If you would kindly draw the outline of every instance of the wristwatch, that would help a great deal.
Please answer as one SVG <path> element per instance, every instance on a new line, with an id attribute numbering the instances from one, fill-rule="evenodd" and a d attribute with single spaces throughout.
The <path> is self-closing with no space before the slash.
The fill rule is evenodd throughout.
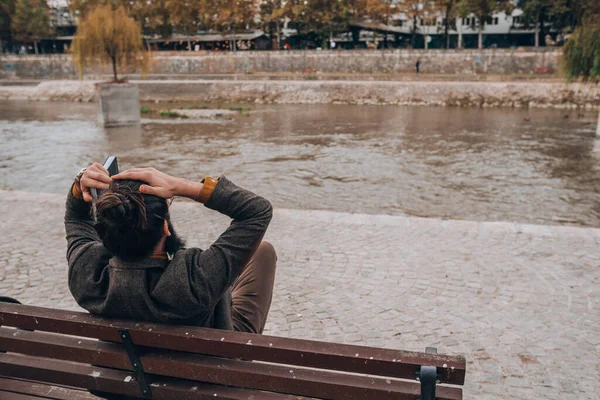
<path id="1" fill-rule="evenodd" d="M 212 194 L 213 191 L 218 183 L 218 179 L 215 179 L 211 177 L 207 177 L 200 182 L 203 183 L 203 187 L 199 194 L 198 193 L 197 201 L 201 202 L 202 203 L 206 203 L 209 199 Z"/>
<path id="2" fill-rule="evenodd" d="M 79 185 L 79 183 L 83 175 L 87 169 L 88 168 L 82 168 L 76 176 L 75 178 L 75 182 Z"/>
<path id="3" fill-rule="evenodd" d="M 82 191 L 80 185 L 80 181 L 87 168 L 82 168 L 76 176 L 74 180 L 74 183 L 72 189 L 72 193 L 75 197 L 79 199 L 83 199 Z"/>

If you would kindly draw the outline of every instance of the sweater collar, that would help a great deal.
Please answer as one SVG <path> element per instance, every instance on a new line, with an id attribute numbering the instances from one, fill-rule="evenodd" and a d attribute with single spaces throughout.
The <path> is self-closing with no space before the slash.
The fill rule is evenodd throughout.
<path id="1" fill-rule="evenodd" d="M 113 257 L 110 261 L 110 263 L 113 267 L 127 269 L 141 269 L 162 268 L 166 268 L 169 263 L 169 258 L 146 258 L 142 260 L 134 261 L 130 261 L 124 260 L 118 257 Z"/>

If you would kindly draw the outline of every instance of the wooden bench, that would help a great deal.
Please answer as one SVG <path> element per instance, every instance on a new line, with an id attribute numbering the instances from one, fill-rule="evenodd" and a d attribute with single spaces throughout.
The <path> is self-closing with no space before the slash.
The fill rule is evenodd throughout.
<path id="1" fill-rule="evenodd" d="M 267 336 L 201 328 L 105 319 L 83 313 L 5 303 L 0 304 L 0 399 L 94 399 L 85 389 L 140 398 L 165 399 L 292 399 L 302 398 L 379 400 L 392 399 L 462 399 L 462 387 L 465 377 L 465 357 L 404 351 Z"/>

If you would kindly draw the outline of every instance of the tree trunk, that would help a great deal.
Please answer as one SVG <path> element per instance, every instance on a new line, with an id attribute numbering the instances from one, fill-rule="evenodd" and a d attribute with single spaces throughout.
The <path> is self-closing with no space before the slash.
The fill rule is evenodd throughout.
<path id="1" fill-rule="evenodd" d="M 463 44 L 462 25 L 462 20 L 460 26 L 458 33 L 458 41 L 457 48 L 462 48 L 464 47 Z"/>
<path id="2" fill-rule="evenodd" d="M 538 39 L 539 45 L 547 46 L 547 44 L 545 40 L 545 32 L 544 25 L 543 21 L 545 17 L 543 10 L 541 10 L 539 14 L 538 25 L 539 25 L 538 32 Z"/>
<path id="3" fill-rule="evenodd" d="M 276 35 L 277 50 L 280 50 L 281 48 L 281 27 L 279 21 L 276 22 L 277 26 L 277 37 Z"/>
<path id="4" fill-rule="evenodd" d="M 414 16 L 413 17 L 412 36 L 411 37 L 411 47 L 414 48 L 416 43 L 416 37 L 417 21 L 417 17 L 416 15 Z"/>
<path id="5" fill-rule="evenodd" d="M 353 43 L 353 46 L 355 49 L 359 47 L 360 35 L 360 30 L 354 27 L 352 27 L 351 30 L 352 39 Z"/>
<path id="6" fill-rule="evenodd" d="M 37 40 L 35 40 L 33 41 L 34 45 L 34 50 L 36 55 L 39 54 L 38 51 L 38 47 Z"/>
<path id="7" fill-rule="evenodd" d="M 188 51 L 192 51 L 191 42 L 188 37 L 187 41 L 188 45 Z"/>
<path id="8" fill-rule="evenodd" d="M 234 52 L 236 52 L 236 35 L 235 28 L 233 28 L 232 35 L 232 42 L 231 40 L 232 45 L 231 50 Z"/>
<path id="9" fill-rule="evenodd" d="M 539 23 L 540 25 L 539 19 L 540 21 L 540 11 L 539 9 L 536 15 L 535 26 L 534 31 L 535 43 L 535 47 L 539 47 L 540 26 Z"/>
<path id="10" fill-rule="evenodd" d="M 449 21 L 450 7 L 450 3 L 448 3 L 446 7 L 445 19 L 445 23 L 444 32 L 446 44 L 446 49 L 450 49 L 449 26 Z"/>
<path id="11" fill-rule="evenodd" d="M 117 62 L 116 57 L 113 56 L 112 58 L 113 76 L 115 82 L 119 81 L 118 80 L 117 69 Z"/>
<path id="12" fill-rule="evenodd" d="M 478 48 L 481 49 L 483 48 L 483 25 L 481 21 L 480 21 L 479 25 L 478 34 Z"/>

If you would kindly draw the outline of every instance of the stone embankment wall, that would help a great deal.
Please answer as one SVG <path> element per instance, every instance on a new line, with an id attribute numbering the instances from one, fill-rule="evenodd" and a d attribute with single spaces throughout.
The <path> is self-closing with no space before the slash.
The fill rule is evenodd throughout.
<path id="1" fill-rule="evenodd" d="M 185 80 L 173 81 L 143 80 L 134 82 L 139 84 L 141 100 L 184 100 L 213 103 L 267 103 L 290 104 L 352 104 L 454 106 L 509 107 L 596 108 L 600 103 L 600 85 L 567 84 L 554 82 L 404 82 L 324 81 L 277 81 Z M 94 81 L 45 81 L 37 86 L 27 87 L 0 87 L 0 99 L 92 101 L 94 91 Z"/>
<path id="2" fill-rule="evenodd" d="M 420 68 L 423 73 L 472 75 L 477 74 L 546 74 L 558 71 L 560 63 L 561 50 L 554 48 L 546 49 L 520 48 L 516 49 L 453 50 L 382 50 L 243 52 L 232 53 L 224 52 L 200 52 L 154 53 L 154 59 L 151 75 L 258 74 L 302 73 L 307 74 L 392 74 L 415 73 L 415 63 L 420 60 Z M 22 56 L 0 56 L 0 78 L 53 79 L 71 79 L 77 77 L 76 69 L 73 65 L 69 55 L 28 55 Z M 98 67 L 87 72 L 92 75 L 111 73 L 108 67 Z"/>
<path id="3" fill-rule="evenodd" d="M 523 107 L 584 108 L 592 109 L 600 104 L 600 85 L 590 85 L 543 82 L 532 83 L 528 82 L 384 82 L 330 81 L 138 81 L 142 98 L 148 100 L 190 100 L 206 102 L 245 102 L 292 104 L 358 104 L 393 105 Z"/>

